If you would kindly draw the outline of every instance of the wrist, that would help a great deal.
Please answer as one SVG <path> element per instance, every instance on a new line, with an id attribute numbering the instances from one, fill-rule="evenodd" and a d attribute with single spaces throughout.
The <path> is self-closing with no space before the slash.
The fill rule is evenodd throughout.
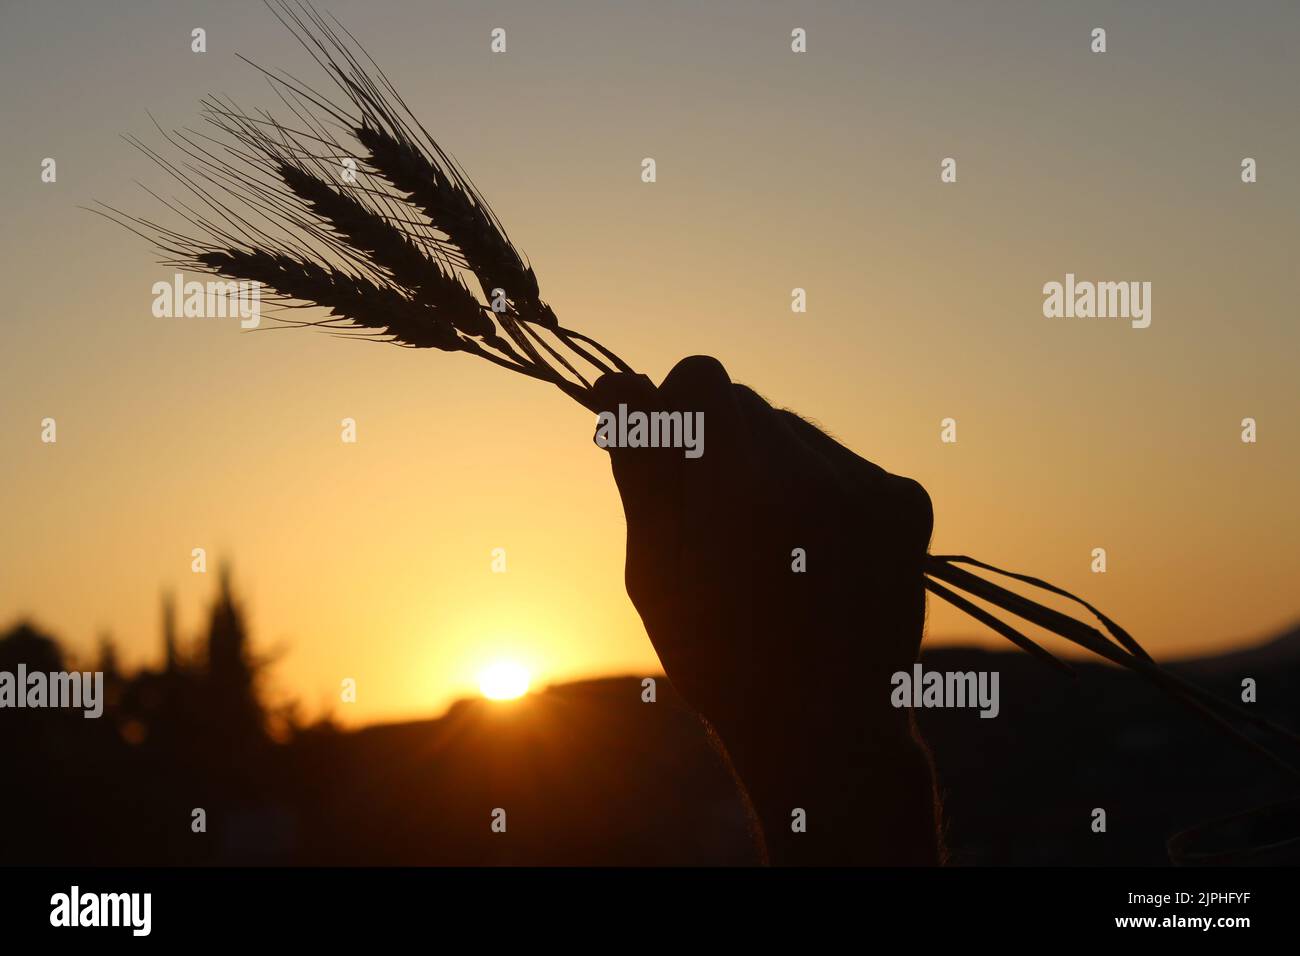
<path id="1" fill-rule="evenodd" d="M 909 710 L 891 710 L 889 714 L 859 715 L 856 722 L 792 721 L 780 728 L 749 725 L 714 728 L 760 824 L 769 862 L 775 865 L 934 865 L 940 858 L 933 772 L 928 752 L 914 734 Z"/>

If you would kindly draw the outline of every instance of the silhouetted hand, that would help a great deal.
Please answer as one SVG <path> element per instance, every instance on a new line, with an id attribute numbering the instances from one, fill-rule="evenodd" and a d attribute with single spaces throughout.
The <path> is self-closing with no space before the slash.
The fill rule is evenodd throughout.
<path id="1" fill-rule="evenodd" d="M 610 373 L 595 383 L 599 409 L 703 413 L 703 455 L 692 460 L 679 448 L 611 448 L 611 458 L 628 525 L 626 587 L 674 687 L 714 727 L 753 803 L 772 862 L 933 863 L 938 858 L 932 778 L 928 756 L 914 736 L 910 711 L 890 706 L 890 674 L 911 668 L 918 655 L 924 620 L 923 562 L 933 523 L 929 497 L 917 482 L 891 474 L 856 455 L 795 414 L 774 408 L 749 388 L 733 383 L 717 359 L 695 356 L 679 362 L 657 390 L 646 376 Z M 807 833 L 790 831 L 795 809 L 806 812 Z"/>

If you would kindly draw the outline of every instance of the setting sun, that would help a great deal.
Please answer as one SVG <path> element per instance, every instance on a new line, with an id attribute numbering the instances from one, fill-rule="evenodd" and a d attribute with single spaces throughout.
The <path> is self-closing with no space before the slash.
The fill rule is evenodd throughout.
<path id="1" fill-rule="evenodd" d="M 507 700 L 522 697 L 529 688 L 530 676 L 527 670 L 514 661 L 500 661 L 489 666 L 480 673 L 479 680 L 480 690 L 484 697 L 494 700 Z"/>

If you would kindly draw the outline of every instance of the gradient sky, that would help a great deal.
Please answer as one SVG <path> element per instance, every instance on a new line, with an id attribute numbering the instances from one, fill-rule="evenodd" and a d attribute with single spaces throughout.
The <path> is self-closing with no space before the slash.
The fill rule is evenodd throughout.
<path id="1" fill-rule="evenodd" d="M 713 353 L 768 398 L 813 418 L 857 452 L 928 487 L 936 506 L 935 552 L 964 552 L 1085 593 L 1161 657 L 1197 653 L 1267 637 L 1300 618 L 1296 270 L 1300 144 L 1293 101 L 1300 82 L 1300 8 L 1293 3 L 450 2 L 431 0 L 330 0 L 325 4 L 369 47 L 426 126 L 462 161 L 529 257 L 562 321 L 601 340 L 658 380 L 683 354 Z M 217 580 L 189 572 L 192 547 L 232 559 L 260 652 L 283 649 L 271 686 L 316 711 L 335 702 L 340 679 L 358 680 L 358 703 L 332 707 L 345 722 L 431 713 L 472 688 L 480 666 L 504 655 L 534 669 L 535 683 L 659 667 L 622 585 L 623 517 L 604 453 L 591 444 L 592 416 L 556 391 L 467 357 L 351 343 L 309 332 L 240 333 L 234 321 L 153 318 L 151 283 L 172 276 L 143 242 L 76 207 L 98 199 L 144 214 L 159 207 L 132 182 L 167 183 L 119 134 L 158 140 L 146 112 L 166 126 L 194 125 L 201 96 L 227 92 L 248 107 L 277 101 L 237 53 L 319 80 L 311 63 L 258 1 L 0 3 L 4 326 L 0 339 L 0 625 L 27 614 L 87 655 L 107 630 L 130 666 L 157 660 L 160 590 L 176 590 L 185 634 L 197 634 Z M 1043 318 L 1041 287 L 1070 271 L 1082 279 L 1151 281 L 1153 324 Z M 932 601 L 928 640 L 1003 640 Z M 1091 27 L 1108 29 L 1109 53 L 1088 52 Z M 1090 550 L 1108 549 L 1109 573 L 1089 573 Z M 958 183 L 939 184 L 939 161 L 957 158 Z M 58 419 L 58 445 L 39 442 L 43 417 Z M 940 444 L 939 422 L 957 418 L 959 443 Z M 1239 441 L 1242 417 L 1259 420 L 1259 443 Z M 339 442 L 342 417 L 358 420 L 359 443 Z M 1258 159 L 1259 183 L 1239 181 L 1243 156 Z M 488 52 L 493 26 L 507 29 L 508 53 Z M 789 52 L 794 26 L 808 29 L 809 53 Z M 789 311 L 794 286 L 808 289 L 808 314 Z M 492 548 L 507 548 L 508 573 L 490 573 Z M 208 30 L 208 53 L 189 52 L 193 27 Z M 58 160 L 58 183 L 39 182 L 44 156 Z M 658 183 L 639 181 L 642 157 L 657 159 Z"/>

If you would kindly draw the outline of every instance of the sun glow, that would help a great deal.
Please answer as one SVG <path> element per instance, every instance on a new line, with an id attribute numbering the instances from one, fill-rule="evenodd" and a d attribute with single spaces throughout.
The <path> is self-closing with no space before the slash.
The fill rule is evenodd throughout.
<path id="1" fill-rule="evenodd" d="M 509 700 L 521 697 L 528 691 L 530 680 L 530 672 L 514 661 L 497 661 L 486 668 L 479 674 L 479 688 L 484 697 L 494 700 Z"/>

